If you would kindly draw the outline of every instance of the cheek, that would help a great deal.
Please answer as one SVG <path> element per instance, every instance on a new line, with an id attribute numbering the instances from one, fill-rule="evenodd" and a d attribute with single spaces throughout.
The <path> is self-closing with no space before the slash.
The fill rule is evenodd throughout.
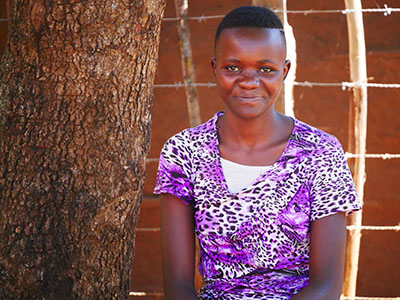
<path id="1" fill-rule="evenodd" d="M 277 76 L 276 78 L 272 78 L 268 80 L 263 81 L 265 87 L 268 87 L 268 89 L 275 92 L 279 92 L 280 90 L 283 86 L 283 77 L 281 76 Z"/>
<path id="2" fill-rule="evenodd" d="M 217 82 L 219 87 L 222 93 L 223 90 L 225 93 L 230 91 L 233 87 L 235 83 L 235 80 L 232 78 L 224 76 L 218 76 L 217 78 L 218 82 Z"/>

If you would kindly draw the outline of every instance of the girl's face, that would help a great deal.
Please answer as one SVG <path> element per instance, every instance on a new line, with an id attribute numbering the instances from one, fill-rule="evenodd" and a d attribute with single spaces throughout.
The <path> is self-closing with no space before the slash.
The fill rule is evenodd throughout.
<path id="1" fill-rule="evenodd" d="M 283 38 L 279 29 L 253 28 L 230 28 L 222 31 L 216 47 L 216 57 L 212 59 L 212 66 L 220 96 L 228 108 L 228 111 L 243 119 L 252 119 L 263 116 L 266 116 L 273 111 L 273 104 L 277 98 L 283 85 L 283 81 L 290 67 L 290 62 L 286 60 L 286 50 Z"/>

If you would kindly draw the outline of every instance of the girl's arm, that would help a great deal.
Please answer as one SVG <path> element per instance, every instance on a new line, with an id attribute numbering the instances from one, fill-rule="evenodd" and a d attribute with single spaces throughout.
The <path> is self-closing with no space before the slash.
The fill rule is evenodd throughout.
<path id="1" fill-rule="evenodd" d="M 186 205 L 178 198 L 170 194 L 161 194 L 161 205 L 162 219 L 161 223 L 162 229 L 162 247 L 163 269 L 165 300 L 185 300 L 198 299 L 195 292 L 194 283 L 195 254 L 194 217 L 194 212 L 193 207 Z"/>
<path id="2" fill-rule="evenodd" d="M 313 221 L 311 225 L 310 256 L 310 281 L 308 286 L 303 289 L 297 294 L 290 298 L 292 300 L 299 300 L 303 299 L 312 300 L 336 300 L 340 299 L 342 287 L 344 268 L 346 237 L 346 220 L 345 213 L 338 213 Z"/>

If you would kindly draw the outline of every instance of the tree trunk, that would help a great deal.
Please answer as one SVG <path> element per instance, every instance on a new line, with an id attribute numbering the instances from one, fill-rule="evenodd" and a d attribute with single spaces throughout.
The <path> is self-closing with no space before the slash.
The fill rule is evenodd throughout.
<path id="1" fill-rule="evenodd" d="M 152 88 L 157 61 L 160 27 L 164 6 L 164 0 L 113 1 L 95 0 L 79 1 L 51 0 L 14 0 L 11 10 L 8 42 L 0 70 L 0 299 L 128 299 L 130 274 L 134 248 L 135 229 L 143 185 L 146 158 L 150 144 Z"/>

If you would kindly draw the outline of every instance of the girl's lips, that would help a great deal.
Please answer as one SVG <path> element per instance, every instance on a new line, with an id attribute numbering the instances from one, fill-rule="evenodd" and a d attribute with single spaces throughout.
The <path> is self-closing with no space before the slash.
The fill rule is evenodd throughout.
<path id="1" fill-rule="evenodd" d="M 234 97 L 234 99 L 245 102 L 254 102 L 262 100 L 265 97 L 257 96 L 238 96 Z"/>

